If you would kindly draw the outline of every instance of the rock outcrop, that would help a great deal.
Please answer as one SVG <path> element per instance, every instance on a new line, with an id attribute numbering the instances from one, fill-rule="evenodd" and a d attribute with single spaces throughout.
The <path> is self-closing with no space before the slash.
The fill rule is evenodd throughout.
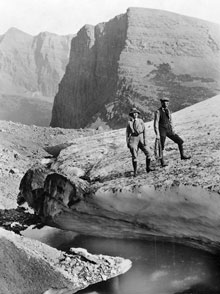
<path id="1" fill-rule="evenodd" d="M 85 288 L 90 285 L 116 276 L 125 273 L 131 266 L 130 260 L 125 259 L 118 257 L 112 257 L 104 255 L 93 255 L 88 253 L 85 249 L 75 248 L 71 248 L 69 253 L 59 251 L 40 242 L 26 238 L 0 228 L 0 285 L 0 294 L 9 294 L 13 293 L 22 294 L 27 293 L 31 294 L 54 293 L 75 293 L 80 290 Z"/>
<path id="2" fill-rule="evenodd" d="M 83 129 L 79 130 L 68 129 L 50 128 L 24 125 L 16 123 L 4 121 L 0 121 L 0 209 L 8 209 L 16 207 L 16 198 L 19 188 L 19 184 L 27 169 L 37 162 L 41 162 L 42 158 L 49 155 L 45 150 L 51 152 L 53 156 L 59 153 L 64 142 L 71 141 L 78 137 L 89 136 L 99 131 Z M 43 159 L 44 162 L 51 159 Z M 53 148 L 49 148 L 49 146 L 53 146 Z"/>
<path id="3" fill-rule="evenodd" d="M 51 127 L 77 128 L 89 126 L 96 128 L 101 125 L 105 128 L 119 128 L 125 125 L 130 107 L 134 105 L 143 112 L 143 116 L 148 120 L 152 119 L 152 112 L 159 98 L 164 95 L 170 97 L 172 104 L 172 110 L 176 111 L 200 101 L 218 94 L 220 90 L 220 26 L 209 22 L 164 11 L 140 8 L 128 8 L 127 13 L 118 16 L 108 22 L 93 26 L 85 25 L 72 40 L 70 58 L 65 74 L 59 86 L 59 90 L 55 98 L 52 115 Z"/>
<path id="4" fill-rule="evenodd" d="M 69 147 L 63 149 L 50 167 L 44 166 L 36 166 L 29 170 L 21 181 L 20 188 L 19 201 L 27 201 L 41 217 L 44 222 L 54 226 L 87 234 L 99 235 L 109 237 L 150 239 L 158 236 L 167 240 L 171 239 L 209 250 L 220 250 L 220 236 L 218 228 L 220 221 L 219 207 L 220 203 L 220 188 L 219 184 L 220 172 L 220 134 L 219 130 L 220 116 L 219 111 L 220 95 L 178 111 L 173 116 L 174 122 L 178 120 L 178 124 L 175 124 L 175 130 L 186 142 L 187 151 L 192 153 L 192 159 L 185 161 L 180 160 L 176 145 L 168 140 L 166 147 L 166 155 L 169 159 L 169 167 L 161 168 L 158 161 L 154 160 L 155 171 L 146 175 L 144 154 L 139 154 L 139 173 L 137 178 L 132 178 L 131 156 L 125 142 L 125 130 L 110 131 L 88 137 L 78 138 L 69 143 Z M 152 122 L 146 124 L 149 146 L 154 146 L 154 138 Z"/>

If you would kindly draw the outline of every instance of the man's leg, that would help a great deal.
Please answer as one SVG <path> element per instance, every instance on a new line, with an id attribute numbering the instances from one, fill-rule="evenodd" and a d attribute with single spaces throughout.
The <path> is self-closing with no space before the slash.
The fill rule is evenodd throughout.
<path id="1" fill-rule="evenodd" d="M 154 171 L 155 170 L 151 168 L 151 156 L 152 156 L 150 148 L 142 143 L 142 141 L 140 141 L 138 147 L 143 151 L 146 156 L 146 170 L 148 174 L 150 171 Z"/>
<path id="2" fill-rule="evenodd" d="M 160 162 L 161 160 L 161 165 L 162 167 L 166 167 L 168 165 L 164 160 L 163 151 L 164 153 L 165 142 L 166 138 L 166 134 L 160 134 L 160 139 L 162 152 L 161 153 L 161 157 Z"/>
<path id="3" fill-rule="evenodd" d="M 177 144 L 179 149 L 181 160 L 186 160 L 191 158 L 191 156 L 186 156 L 184 153 L 183 145 L 184 141 L 183 140 L 179 135 L 175 134 L 174 134 L 170 133 L 172 134 L 167 134 L 167 135 L 171 140 Z"/>
<path id="4" fill-rule="evenodd" d="M 154 171 L 154 170 L 151 166 L 151 158 L 146 157 L 146 172 L 148 173 L 152 171 Z"/>
<path id="5" fill-rule="evenodd" d="M 132 157 L 132 162 L 134 173 L 134 177 L 136 177 L 137 173 L 137 160 L 138 146 L 138 142 L 137 137 L 131 137 L 131 141 L 129 145 L 129 147 Z"/>
<path id="6" fill-rule="evenodd" d="M 192 157 L 188 155 L 188 156 L 184 154 L 183 144 L 178 144 L 179 149 L 180 153 L 181 160 L 187 160 L 191 158 Z"/>

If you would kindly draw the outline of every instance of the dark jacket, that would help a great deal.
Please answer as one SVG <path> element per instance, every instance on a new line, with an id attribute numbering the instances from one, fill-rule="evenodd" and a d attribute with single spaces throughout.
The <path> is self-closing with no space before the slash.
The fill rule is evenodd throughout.
<path id="1" fill-rule="evenodd" d="M 155 112 L 154 121 L 154 129 L 156 134 L 160 134 L 164 131 L 172 132 L 173 134 L 173 128 L 172 117 L 171 113 L 169 109 L 165 110 L 165 109 L 161 107 Z M 166 112 L 167 110 L 167 114 Z"/>

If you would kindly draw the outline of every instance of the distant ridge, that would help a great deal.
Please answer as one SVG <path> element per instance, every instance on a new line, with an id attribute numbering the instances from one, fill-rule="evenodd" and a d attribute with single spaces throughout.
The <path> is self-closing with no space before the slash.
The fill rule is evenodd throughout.
<path id="1" fill-rule="evenodd" d="M 65 71 L 66 64 L 68 63 L 70 49 L 70 45 L 73 35 L 60 36 L 53 33 L 45 32 L 40 33 L 36 36 L 32 36 L 16 28 L 12 27 L 4 34 L 0 36 L 0 101 L 1 105 L 0 114 L 0 119 L 9 120 L 26 124 L 34 124 L 42 126 L 48 126 L 50 122 L 53 99 L 58 90 L 58 85 Z"/>
<path id="2" fill-rule="evenodd" d="M 36 36 L 32 36 L 16 28 L 12 27 L 5 34 L 1 36 L 0 41 L 0 92 L 6 94 L 25 94 L 36 93 L 40 96 L 45 96 L 52 97 L 57 93 L 58 85 L 63 75 L 69 58 L 70 44 L 73 35 L 61 36 L 47 32 L 40 33 Z"/>

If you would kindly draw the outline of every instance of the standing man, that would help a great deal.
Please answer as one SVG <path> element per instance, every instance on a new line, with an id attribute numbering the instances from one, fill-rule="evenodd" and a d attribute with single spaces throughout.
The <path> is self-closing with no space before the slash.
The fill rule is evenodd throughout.
<path id="1" fill-rule="evenodd" d="M 163 153 L 166 137 L 170 138 L 171 140 L 177 144 L 179 149 L 181 160 L 186 160 L 191 158 L 191 156 L 186 156 L 184 153 L 183 148 L 183 144 L 184 142 L 181 137 L 180 137 L 174 132 L 173 127 L 171 113 L 168 107 L 169 105 L 169 98 L 164 98 L 160 99 L 161 103 L 161 107 L 155 112 L 154 123 L 154 130 L 156 135 L 156 139 L 160 140 L 162 151 L 161 162 L 161 166 L 163 167 L 168 165 L 164 162 Z"/>
<path id="2" fill-rule="evenodd" d="M 151 165 L 151 153 L 150 149 L 146 144 L 146 129 L 144 123 L 142 119 L 138 118 L 138 116 L 140 113 L 136 108 L 132 108 L 129 114 L 130 118 L 126 130 L 126 137 L 127 145 L 130 150 L 132 157 L 132 161 L 134 172 L 134 177 L 136 177 L 137 173 L 137 162 L 138 150 L 139 148 L 143 151 L 146 156 L 146 169 L 147 173 L 148 173 L 153 170 L 150 165 Z"/>

